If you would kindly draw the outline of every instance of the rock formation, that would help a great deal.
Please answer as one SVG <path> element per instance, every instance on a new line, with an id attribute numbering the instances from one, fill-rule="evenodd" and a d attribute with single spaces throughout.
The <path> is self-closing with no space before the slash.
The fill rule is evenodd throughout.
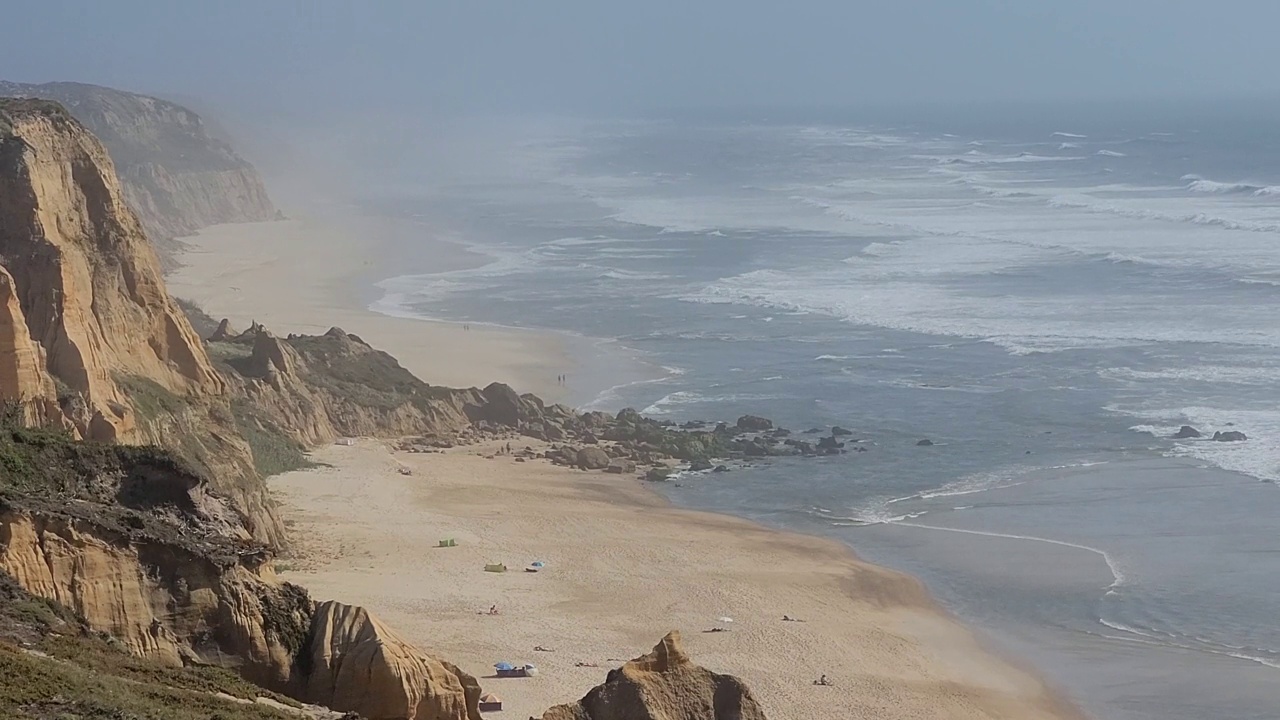
<path id="1" fill-rule="evenodd" d="M 0 453 L 10 460 L 0 472 L 0 579 L 11 578 L 21 590 L 69 609 L 90 630 L 111 635 L 128 653 L 171 667 L 215 665 L 229 668 L 261 687 L 373 718 L 413 718 L 417 720 L 480 720 L 475 708 L 481 691 L 475 679 L 451 665 L 413 649 L 364 610 L 333 603 L 314 604 L 303 589 L 275 579 L 267 547 L 241 536 L 236 510 L 202 479 L 161 450 L 75 441 L 63 433 L 6 426 L 0 429 Z M 0 595 L 0 624 L 4 621 L 4 595 Z"/>
<path id="2" fill-rule="evenodd" d="M 1172 437 L 1174 439 L 1189 439 L 1202 437 L 1202 434 L 1198 430 L 1191 426 L 1187 425 L 1183 425 Z"/>
<path id="3" fill-rule="evenodd" d="M 123 199 L 111 161 L 100 143 L 58 104 L 41 100 L 0 98 L 0 263 L 7 271 L 8 290 L 17 300 L 0 320 L 0 336 L 11 338 L 15 385 L 4 389 L 7 398 L 49 398 L 48 384 L 37 375 L 17 370 L 42 357 L 46 375 L 56 385 L 59 413 L 47 402 L 41 403 L 49 421 L 70 424 L 80 437 L 95 440 L 163 444 L 180 451 L 193 464 L 203 468 L 243 515 L 245 525 L 258 539 L 277 544 L 283 540 L 282 529 L 256 480 L 248 445 L 239 437 L 227 408 L 226 383 L 210 362 L 203 345 L 164 286 L 156 257 L 136 218 Z"/>
<path id="4" fill-rule="evenodd" d="M 110 159 L 97 141 L 57 105 L 41 101 L 8 100 L 0 103 L 0 254 L 13 279 L 30 335 L 45 348 L 49 373 L 85 398 L 90 417 L 77 428 L 88 438 L 129 439 L 133 429 L 126 396 L 115 380 L 118 374 L 145 377 L 176 393 L 220 393 L 224 388 L 187 321 L 164 289 L 155 255 L 120 192 Z"/>
<path id="5" fill-rule="evenodd" d="M 22 84 L 0 81 L 0 95 L 42 98 L 60 102 L 106 146 L 119 173 L 125 197 L 141 219 L 149 235 L 159 246 L 163 254 L 173 247 L 172 240 L 213 224 L 269 220 L 278 215 L 256 170 L 224 142 L 211 137 L 199 115 L 176 104 L 159 99 L 98 86 L 75 83 Z"/>
<path id="6" fill-rule="evenodd" d="M 26 424 L 41 426 L 61 422 L 63 415 L 56 401 L 56 390 L 53 380 L 46 370 L 44 348 L 31 338 L 19 300 L 14 281 L 8 270 L 0 266 L 0 401 L 16 403 Z"/>
<path id="7" fill-rule="evenodd" d="M 362 608 L 347 606 L 332 601 L 318 605 L 312 616 L 309 644 L 298 659 L 297 697 L 340 711 L 353 711 L 364 717 L 377 719 L 448 720 L 481 720 L 477 707 L 481 691 L 477 679 L 450 664 L 422 654 Z"/>
<path id="8" fill-rule="evenodd" d="M 765 720 L 764 712 L 741 680 L 731 676 L 718 674 L 693 664 L 683 649 L 679 633 L 674 631 L 661 640 L 651 653 L 633 660 L 610 672 L 604 684 L 593 689 L 577 703 L 553 707 L 542 716 L 542 720 Z"/>
<path id="9" fill-rule="evenodd" d="M 1247 440 L 1247 436 L 1243 432 L 1237 431 L 1215 431 L 1215 432 L 1211 440 L 1221 442 L 1239 442 Z"/>

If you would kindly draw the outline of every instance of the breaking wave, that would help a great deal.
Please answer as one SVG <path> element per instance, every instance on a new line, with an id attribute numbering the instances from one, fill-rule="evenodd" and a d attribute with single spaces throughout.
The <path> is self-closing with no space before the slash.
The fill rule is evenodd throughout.
<path id="1" fill-rule="evenodd" d="M 1184 175 L 1181 179 L 1187 183 L 1186 190 L 1194 192 L 1222 194 L 1246 194 L 1260 197 L 1280 195 L 1280 185 L 1266 185 L 1242 182 L 1221 182 L 1207 179 L 1194 174 Z"/>

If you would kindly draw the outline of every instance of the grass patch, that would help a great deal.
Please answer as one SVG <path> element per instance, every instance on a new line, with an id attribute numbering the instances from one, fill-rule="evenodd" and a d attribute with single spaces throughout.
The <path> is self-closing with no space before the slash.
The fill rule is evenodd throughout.
<path id="1" fill-rule="evenodd" d="M 178 718 L 197 720 L 296 720 L 296 715 L 255 704 L 244 704 L 215 697 L 213 692 L 224 692 L 235 697 L 251 698 L 268 694 L 264 691 L 250 686 L 222 671 L 210 674 L 209 669 L 139 668 L 140 661 L 108 649 L 99 654 L 94 650 L 76 649 L 73 658 L 32 656 L 13 646 L 0 644 L 0 714 L 7 718 L 29 718 L 41 720 L 168 720 Z M 64 641 L 63 649 L 71 645 L 93 645 L 101 641 L 78 638 Z"/>
<path id="2" fill-rule="evenodd" d="M 127 446 L 76 440 L 64 430 L 23 427 L 20 410 L 15 404 L 0 408 L 0 491 L 13 491 L 43 497 L 73 498 L 110 504 L 120 501 L 116 494 L 121 486 L 120 480 L 155 473 L 170 475 L 176 478 L 192 478 L 192 470 L 163 449 L 144 446 Z"/>
<path id="3" fill-rule="evenodd" d="M 185 400 L 152 380 L 143 377 L 121 374 L 117 374 L 116 380 L 127 393 L 135 412 L 141 420 L 151 422 L 168 415 L 176 414 L 185 408 Z"/>
<path id="4" fill-rule="evenodd" d="M 238 399 L 232 401 L 231 408 L 239 434 L 249 443 L 256 471 L 264 477 L 294 470 L 317 466 L 306 457 L 304 446 L 282 430 L 255 408 L 249 401 Z"/>

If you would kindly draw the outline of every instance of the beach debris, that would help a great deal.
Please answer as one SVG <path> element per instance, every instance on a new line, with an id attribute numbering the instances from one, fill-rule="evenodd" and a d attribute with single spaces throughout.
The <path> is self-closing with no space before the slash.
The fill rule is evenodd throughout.
<path id="1" fill-rule="evenodd" d="M 505 573 L 508 569 L 506 565 L 501 563 L 489 563 L 485 565 L 485 572 L 498 573 Z"/>
<path id="2" fill-rule="evenodd" d="M 447 547 L 456 547 L 458 542 L 453 538 L 446 538 L 438 540 L 438 547 L 444 548 Z"/>
<path id="3" fill-rule="evenodd" d="M 486 693 L 479 698 L 478 705 L 478 710 L 482 712 L 496 712 L 503 710 L 503 702 L 500 697 L 492 693 Z"/>

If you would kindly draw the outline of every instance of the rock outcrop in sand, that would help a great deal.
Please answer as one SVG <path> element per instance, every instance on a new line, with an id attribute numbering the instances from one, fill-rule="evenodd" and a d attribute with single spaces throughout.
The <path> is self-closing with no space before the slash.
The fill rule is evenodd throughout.
<path id="1" fill-rule="evenodd" d="M 340 711 L 353 711 L 366 718 L 406 718 L 414 720 L 480 720 L 477 705 L 481 692 L 477 679 L 454 666 L 419 652 L 362 608 L 327 601 L 317 606 L 312 617 L 309 645 L 298 660 L 300 689 L 298 697 Z"/>
<path id="2" fill-rule="evenodd" d="M 766 720 L 763 711 L 744 684 L 735 677 L 718 674 L 694 664 L 684 651 L 679 633 L 674 630 L 661 640 L 649 654 L 633 660 L 610 672 L 604 684 L 593 689 L 577 703 L 553 707 L 543 714 L 541 720 Z"/>
<path id="3" fill-rule="evenodd" d="M 164 100 L 98 86 L 76 83 L 25 84 L 0 81 L 0 95 L 42 98 L 60 102 L 107 147 L 123 184 L 124 196 L 138 214 L 149 235 L 164 254 L 174 247 L 172 240 L 213 224 L 270 220 L 278 215 L 256 170 L 224 142 L 211 136 L 200 116 L 188 109 Z"/>

